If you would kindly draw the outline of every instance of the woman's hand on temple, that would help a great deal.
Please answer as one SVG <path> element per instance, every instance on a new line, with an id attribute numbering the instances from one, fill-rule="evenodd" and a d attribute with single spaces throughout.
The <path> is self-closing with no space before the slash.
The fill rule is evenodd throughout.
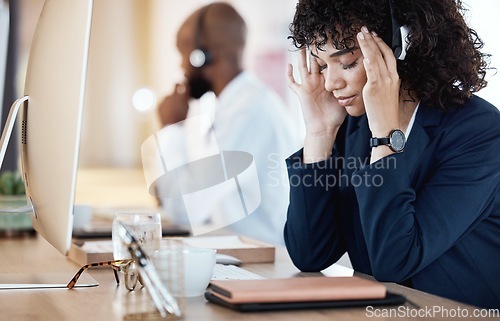
<path id="1" fill-rule="evenodd" d="M 345 108 L 339 104 L 332 92 L 325 90 L 325 82 L 324 77 L 320 72 L 320 67 L 316 59 L 310 59 L 310 68 L 307 67 L 306 49 L 304 48 L 299 51 L 299 64 L 298 68 L 301 80 L 301 83 L 297 83 L 293 76 L 293 69 L 292 65 L 288 65 L 287 74 L 288 84 L 291 89 L 299 98 L 301 104 L 306 130 L 306 136 L 304 146 L 304 162 L 307 163 L 315 162 L 329 157 L 339 128 L 345 120 L 346 114 Z"/>
<path id="2" fill-rule="evenodd" d="M 379 37 L 369 32 L 367 28 L 362 26 L 362 30 L 358 35 L 358 41 L 364 57 L 363 61 L 367 76 L 367 82 L 363 89 L 363 98 L 370 129 L 374 137 L 384 137 L 388 135 L 390 131 L 399 127 L 399 99 L 400 79 L 397 72 L 396 59 L 390 47 Z"/>
<path id="3" fill-rule="evenodd" d="M 362 27 L 357 39 L 364 57 L 363 63 L 367 76 L 367 81 L 363 89 L 363 98 L 369 126 L 373 137 L 387 137 L 392 130 L 397 129 L 405 130 L 400 126 L 399 101 L 399 93 L 401 81 L 397 72 L 396 60 L 391 48 L 379 37 L 374 34 L 370 33 L 366 27 Z M 373 163 L 385 157 L 394 153 L 388 146 L 380 146 L 372 149 L 370 163 Z"/>

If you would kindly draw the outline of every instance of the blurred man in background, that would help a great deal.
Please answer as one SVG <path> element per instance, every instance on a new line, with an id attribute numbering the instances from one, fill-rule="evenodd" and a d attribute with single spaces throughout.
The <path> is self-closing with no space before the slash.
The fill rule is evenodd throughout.
<path id="1" fill-rule="evenodd" d="M 177 137 L 189 136 L 190 132 L 181 124 L 175 124 L 200 113 L 211 113 L 212 123 L 208 128 L 214 132 L 218 148 L 222 151 L 243 151 L 252 154 L 257 170 L 262 202 L 255 212 L 227 227 L 232 232 L 275 244 L 283 244 L 283 230 L 288 202 L 288 185 L 284 159 L 294 148 L 291 117 L 276 94 L 243 68 L 243 56 L 247 32 L 246 24 L 238 12 L 227 3 L 212 3 L 197 10 L 184 21 L 177 34 L 177 47 L 182 57 L 181 66 L 185 75 L 185 82 L 176 85 L 174 92 L 163 100 L 159 107 L 158 113 L 163 126 L 177 126 Z M 160 184 L 157 188 L 166 216 L 175 223 L 189 223 L 190 225 L 209 224 L 214 221 L 223 209 L 213 205 L 197 213 L 188 215 L 180 199 L 166 199 L 167 194 Z M 216 95 L 215 107 L 213 111 L 201 104 L 199 109 L 189 105 L 192 99 L 199 100 L 206 92 L 212 92 Z M 198 154 L 203 146 L 186 144 L 175 153 L 188 153 L 194 148 Z"/>

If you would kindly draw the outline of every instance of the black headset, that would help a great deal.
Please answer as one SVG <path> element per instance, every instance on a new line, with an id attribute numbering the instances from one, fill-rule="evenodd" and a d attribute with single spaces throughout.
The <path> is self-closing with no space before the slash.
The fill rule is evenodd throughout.
<path id="1" fill-rule="evenodd" d="M 390 46 L 394 53 L 396 59 L 400 60 L 404 60 L 406 56 L 408 43 L 407 38 L 409 33 L 409 29 L 407 25 L 401 25 L 398 21 L 395 16 L 394 8 L 394 0 L 389 0 L 389 6 L 391 18 L 391 22 L 392 28 L 388 32 L 383 39 Z"/>
<path id="2" fill-rule="evenodd" d="M 189 60 L 191 65 L 195 68 L 200 68 L 207 65 L 211 63 L 213 58 L 211 53 L 207 49 L 202 47 L 200 39 L 205 20 L 207 12 L 211 5 L 207 5 L 206 7 L 202 9 L 199 15 L 197 23 L 195 30 L 195 49 L 190 53 Z"/>

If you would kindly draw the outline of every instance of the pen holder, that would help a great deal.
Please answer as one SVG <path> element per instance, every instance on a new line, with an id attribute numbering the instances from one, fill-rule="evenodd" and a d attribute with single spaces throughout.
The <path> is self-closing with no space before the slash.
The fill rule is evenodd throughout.
<path id="1" fill-rule="evenodd" d="M 144 320 L 148 321 L 163 320 L 179 320 L 183 319 L 184 304 L 179 304 L 182 313 L 179 317 L 172 314 L 167 314 L 164 318 L 153 304 L 152 299 L 148 291 L 143 286 L 138 286 L 135 290 L 131 291 L 128 290 L 123 287 L 119 287 L 119 297 L 122 319 L 125 321 L 133 321 Z"/>
<path id="2" fill-rule="evenodd" d="M 165 238 L 161 240 L 160 249 L 156 252 L 152 259 L 157 271 L 159 277 L 162 283 L 177 300 L 183 300 L 185 292 L 184 266 L 185 262 L 183 253 L 184 251 L 184 244 L 181 239 L 173 238 Z"/>
<path id="3" fill-rule="evenodd" d="M 127 287 L 123 286 L 118 287 L 119 306 L 124 320 L 178 320 L 183 318 L 185 306 L 185 300 L 183 296 L 184 290 L 183 263 L 183 241 L 176 239 L 163 239 L 161 248 L 150 259 L 151 263 L 154 263 L 155 269 L 163 286 L 165 286 L 169 293 L 174 295 L 181 312 L 180 316 L 169 314 L 163 317 L 158 311 L 154 304 L 151 296 L 140 276 L 136 287 L 132 290 L 127 289 Z"/>

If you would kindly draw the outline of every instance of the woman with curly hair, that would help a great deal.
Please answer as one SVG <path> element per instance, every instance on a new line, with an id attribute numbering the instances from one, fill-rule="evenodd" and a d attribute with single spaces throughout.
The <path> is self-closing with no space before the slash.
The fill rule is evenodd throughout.
<path id="1" fill-rule="evenodd" d="M 483 307 L 500 307 L 500 178 L 500 111 L 473 93 L 485 87 L 486 57 L 480 50 L 483 44 L 474 31 L 467 26 L 462 15 L 463 8 L 460 0 L 299 0 L 290 30 L 293 43 L 298 49 L 300 82 L 295 80 L 291 65 L 288 69 L 288 85 L 298 96 L 301 103 L 306 130 L 304 147 L 287 160 L 291 190 L 287 221 L 284 232 L 287 249 L 295 265 L 303 271 L 319 271 L 331 265 L 347 252 L 355 270 L 372 275 L 378 280 L 396 282 L 427 292 Z M 404 25 L 409 34 L 399 37 L 407 44 L 405 60 L 397 60 L 391 46 L 400 33 L 397 24 Z"/>

